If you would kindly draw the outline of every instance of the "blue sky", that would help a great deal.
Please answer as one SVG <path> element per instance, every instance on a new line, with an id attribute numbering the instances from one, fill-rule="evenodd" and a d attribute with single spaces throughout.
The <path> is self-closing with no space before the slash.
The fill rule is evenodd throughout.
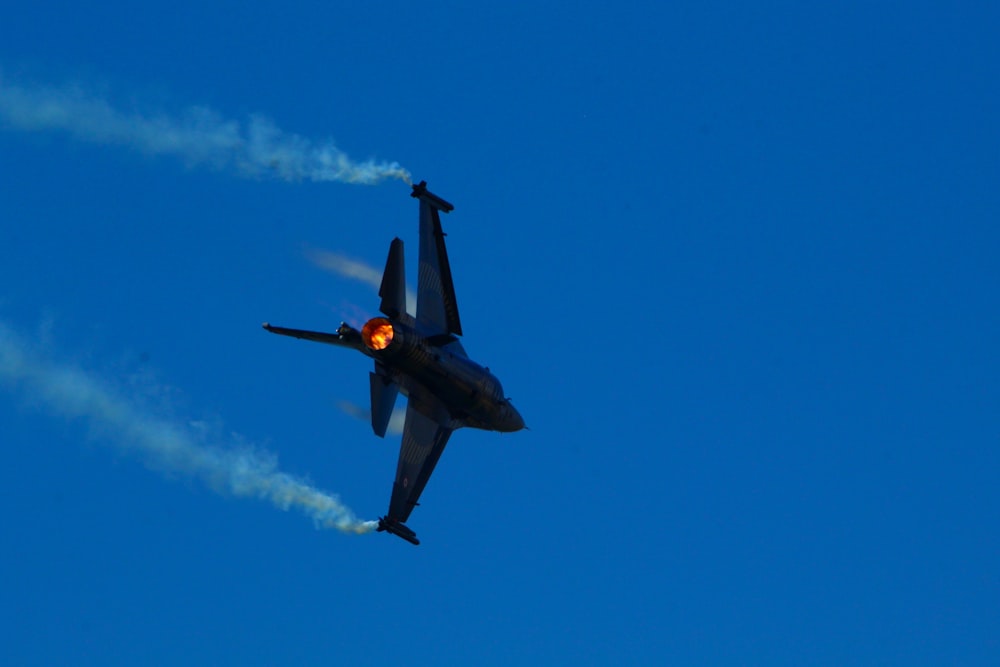
<path id="1" fill-rule="evenodd" d="M 395 664 L 994 665 L 1000 652 L 1000 79 L 999 12 L 991 4 L 853 3 L 820 10 L 799 3 L 104 3 L 99 7 L 44 1 L 11 6 L 0 23 L 0 467 L 4 511 L 0 572 L 4 661 L 19 665 Z M 269 481 L 282 472 L 340 497 L 361 521 L 385 513 L 399 439 L 378 437 L 337 406 L 365 404 L 368 366 L 362 356 L 267 334 L 260 322 L 333 330 L 341 320 L 374 314 L 375 291 L 363 282 L 323 269 L 314 260 L 319 251 L 382 267 L 390 239 L 406 240 L 411 268 L 416 263 L 416 205 L 400 179 L 367 186 L 315 179 L 293 153 L 334 144 L 355 162 L 397 163 L 457 206 L 445 220 L 467 351 L 493 369 L 533 430 L 510 435 L 461 430 L 454 438 L 410 523 L 424 543 L 320 529 L 294 508 L 243 496 L 186 452 L 250 452 Z M 149 131 L 103 135 L 79 112 L 81 100 L 109 111 L 95 121 L 191 130 L 193 112 L 206 140 L 152 152 Z M 10 110 L 13 90 L 53 95 L 72 112 L 59 127 L 30 128 Z M 245 138 L 259 118 L 280 132 L 264 159 Z M 195 449 L 163 459 L 164 432 Z"/>

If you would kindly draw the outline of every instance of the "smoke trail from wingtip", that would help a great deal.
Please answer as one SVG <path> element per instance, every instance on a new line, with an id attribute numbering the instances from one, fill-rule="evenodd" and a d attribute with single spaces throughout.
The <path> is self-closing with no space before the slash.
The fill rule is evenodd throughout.
<path id="1" fill-rule="evenodd" d="M 221 445 L 207 443 L 197 426 L 159 417 L 124 397 L 97 376 L 70 365 L 59 364 L 46 360 L 9 327 L 0 322 L 0 386 L 9 385 L 34 402 L 40 403 L 55 413 L 71 419 L 84 418 L 100 438 L 107 439 L 123 451 L 138 455 L 148 467 L 162 472 L 183 474 L 197 478 L 221 494 L 262 499 L 283 510 L 295 509 L 313 519 L 318 528 L 333 528 L 348 533 L 362 534 L 375 530 L 376 522 L 359 520 L 337 496 L 317 489 L 306 481 L 279 470 L 275 456 L 234 436 Z"/>
<path id="2" fill-rule="evenodd" d="M 63 131 L 80 140 L 94 143 L 122 145 L 153 155 L 173 155 L 192 165 L 204 164 L 217 168 L 229 168 L 249 177 L 274 177 L 288 181 L 333 181 L 357 184 L 374 184 L 387 179 L 398 179 L 410 184 L 411 177 L 408 171 L 395 162 L 369 160 L 361 162 L 353 160 L 331 141 L 317 143 L 297 135 L 284 132 L 262 116 L 251 116 L 246 123 L 228 119 L 205 107 L 193 107 L 178 115 L 127 112 L 112 106 L 107 100 L 86 93 L 79 87 L 17 86 L 0 79 L 0 124 L 27 131 Z"/>

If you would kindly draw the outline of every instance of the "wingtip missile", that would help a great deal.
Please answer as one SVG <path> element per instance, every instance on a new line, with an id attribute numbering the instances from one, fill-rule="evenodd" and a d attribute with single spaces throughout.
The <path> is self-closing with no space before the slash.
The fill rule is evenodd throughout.
<path id="1" fill-rule="evenodd" d="M 415 532 L 410 529 L 402 523 L 394 519 L 387 517 L 380 517 L 378 523 L 377 532 L 386 532 L 398 536 L 414 545 L 419 545 L 421 542 L 417 538 Z"/>
<path id="2" fill-rule="evenodd" d="M 427 185 L 426 181 L 422 181 L 412 186 L 412 190 L 411 197 L 418 198 L 426 202 L 437 209 L 447 213 L 453 210 L 454 206 L 450 203 L 435 195 L 427 190 Z"/>

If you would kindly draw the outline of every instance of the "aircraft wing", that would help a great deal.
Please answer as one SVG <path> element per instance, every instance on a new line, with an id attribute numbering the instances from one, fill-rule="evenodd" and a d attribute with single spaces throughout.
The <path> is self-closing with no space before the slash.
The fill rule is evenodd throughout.
<path id="1" fill-rule="evenodd" d="M 405 522 L 414 508 L 442 453 L 453 430 L 450 426 L 451 419 L 445 407 L 434 397 L 423 392 L 411 392 L 406 414 L 396 475 L 392 491 L 388 516 L 389 521 L 401 523 Z"/>
<path id="2" fill-rule="evenodd" d="M 462 331 L 452 278 L 439 211 L 449 212 L 453 209 L 452 205 L 427 191 L 425 181 L 413 186 L 412 196 L 420 199 L 419 232 L 419 268 L 418 275 L 416 321 L 417 328 L 426 336 L 462 335 Z"/>

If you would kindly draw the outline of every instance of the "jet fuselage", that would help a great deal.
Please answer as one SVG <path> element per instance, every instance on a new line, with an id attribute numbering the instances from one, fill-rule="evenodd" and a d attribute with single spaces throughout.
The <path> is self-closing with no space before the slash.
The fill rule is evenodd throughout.
<path id="1" fill-rule="evenodd" d="M 410 389 L 414 382 L 428 390 L 446 406 L 456 425 L 503 432 L 512 432 L 524 428 L 523 418 L 505 396 L 500 381 L 488 370 L 465 356 L 453 353 L 447 348 L 457 343 L 454 338 L 437 339 L 424 337 L 409 323 L 394 318 L 378 317 L 368 321 L 358 334 L 361 342 L 359 349 L 384 367 L 385 371 L 408 397 L 418 393 Z"/>

